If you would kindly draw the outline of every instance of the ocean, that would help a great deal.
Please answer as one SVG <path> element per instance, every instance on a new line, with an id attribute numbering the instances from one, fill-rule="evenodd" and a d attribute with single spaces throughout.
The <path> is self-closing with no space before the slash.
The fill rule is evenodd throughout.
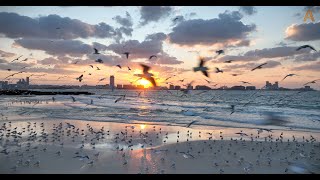
<path id="1" fill-rule="evenodd" d="M 293 91 L 260 91 L 262 90 L 248 91 L 216 90 L 208 91 L 191 91 L 188 95 L 180 91 L 116 90 L 113 92 L 109 90 L 99 89 L 86 90 L 96 95 L 84 95 L 74 96 L 76 100 L 74 103 L 70 95 L 42 96 L 0 96 L 0 119 L 3 121 L 42 119 L 49 119 L 99 121 L 107 122 L 163 124 L 171 126 L 185 126 L 192 121 L 196 121 L 193 126 L 210 126 L 254 128 L 283 129 L 291 129 L 310 132 L 319 132 L 320 128 L 320 91 L 307 91 L 303 92 Z M 266 119 L 272 117 L 276 120 L 284 121 L 286 122 L 278 125 L 266 123 Z M 125 94 L 125 98 L 115 103 L 115 100 L 121 97 Z M 231 105 L 234 105 L 234 111 L 231 115 L 232 110 Z"/>

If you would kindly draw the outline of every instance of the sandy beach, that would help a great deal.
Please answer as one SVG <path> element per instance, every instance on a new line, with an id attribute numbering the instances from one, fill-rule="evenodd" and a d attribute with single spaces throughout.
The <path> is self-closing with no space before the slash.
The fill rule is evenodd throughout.
<path id="1" fill-rule="evenodd" d="M 164 124 L 153 124 L 147 123 L 129 124 L 106 122 L 98 122 L 71 120 L 63 121 L 54 119 L 40 120 L 31 121 L 17 120 L 13 122 L 5 121 L 1 123 L 0 172 L 5 174 L 18 173 L 115 173 L 128 174 L 181 173 L 222 174 L 269 173 L 273 174 L 300 173 L 319 173 L 320 153 L 320 146 L 319 141 L 320 133 L 285 130 L 273 130 L 269 132 L 265 130 L 237 128 L 193 126 L 189 128 L 177 126 L 168 126 Z"/>

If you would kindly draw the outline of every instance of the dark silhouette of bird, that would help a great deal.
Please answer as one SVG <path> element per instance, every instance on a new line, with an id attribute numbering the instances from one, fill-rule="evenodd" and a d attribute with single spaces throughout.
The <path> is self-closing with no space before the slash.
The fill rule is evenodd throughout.
<path id="1" fill-rule="evenodd" d="M 189 125 L 188 123 L 186 127 L 189 127 L 193 124 L 199 121 L 193 121 L 189 123 Z"/>
<path id="2" fill-rule="evenodd" d="M 80 61 L 76 61 L 75 63 L 72 64 L 76 64 Z"/>
<path id="3" fill-rule="evenodd" d="M 115 103 L 119 102 L 120 100 L 124 100 L 126 95 L 122 95 L 121 97 L 115 100 Z"/>
<path id="4" fill-rule="evenodd" d="M 92 48 L 94 49 L 94 53 L 92 54 L 100 54 L 98 50 L 96 48 Z"/>
<path id="5" fill-rule="evenodd" d="M 29 59 L 27 58 L 24 59 L 24 60 L 21 61 L 27 61 Z"/>
<path id="6" fill-rule="evenodd" d="M 244 81 L 239 81 L 242 82 L 244 84 L 251 84 L 251 83 Z"/>
<path id="7" fill-rule="evenodd" d="M 121 69 L 122 69 L 121 65 L 115 65 L 118 67 Z"/>
<path id="8" fill-rule="evenodd" d="M 6 69 L 9 71 L 11 71 L 11 69 Z"/>
<path id="9" fill-rule="evenodd" d="M 14 73 L 10 75 L 3 79 L 6 79 L 10 77 L 14 77 L 12 76 L 22 73 L 26 72 L 24 71 L 19 71 L 21 72 Z"/>
<path id="10" fill-rule="evenodd" d="M 149 58 L 149 60 L 153 58 L 153 57 L 157 58 L 157 56 L 155 55 L 151 55 Z"/>
<path id="11" fill-rule="evenodd" d="M 125 52 L 122 54 L 125 54 L 127 59 L 128 59 L 130 52 Z"/>
<path id="12" fill-rule="evenodd" d="M 71 97 L 74 103 L 75 101 L 76 103 L 76 100 L 72 95 Z"/>
<path id="13" fill-rule="evenodd" d="M 24 56 L 22 55 L 18 57 L 12 61 L 10 62 L 18 61 L 20 57 Z"/>
<path id="14" fill-rule="evenodd" d="M 95 62 L 102 63 L 103 63 L 103 60 L 99 59 L 98 59 L 96 60 L 95 61 Z"/>
<path id="15" fill-rule="evenodd" d="M 200 58 L 200 60 L 199 58 L 200 62 L 198 67 L 194 67 L 193 70 L 195 72 L 200 71 L 207 77 L 209 77 L 208 72 L 206 71 L 210 70 L 206 67 L 204 67 L 205 60 L 203 59 L 205 58 Z"/>
<path id="16" fill-rule="evenodd" d="M 303 85 L 305 86 L 309 84 L 315 84 L 316 82 L 316 81 L 320 80 L 320 79 L 316 79 L 318 80 L 314 80 L 306 83 Z"/>
<path id="17" fill-rule="evenodd" d="M 175 21 L 179 19 L 179 17 L 177 17 L 172 20 Z"/>
<path id="18" fill-rule="evenodd" d="M 253 71 L 257 69 L 261 69 L 262 67 L 263 66 L 267 64 L 268 63 L 264 63 L 252 69 L 251 71 Z"/>
<path id="19" fill-rule="evenodd" d="M 297 74 L 289 74 L 285 76 L 281 81 L 285 80 L 287 77 L 295 76 L 296 75 L 297 77 Z"/>
<path id="20" fill-rule="evenodd" d="M 223 73 L 223 70 L 220 70 L 220 69 L 216 67 L 215 70 L 216 68 L 216 73 Z"/>
<path id="21" fill-rule="evenodd" d="M 230 115 L 232 115 L 235 111 L 235 105 L 231 105 L 231 111 Z"/>
<path id="22" fill-rule="evenodd" d="M 224 54 L 224 50 L 217 50 L 216 52 L 218 55 L 223 54 Z"/>
<path id="23" fill-rule="evenodd" d="M 83 74 L 81 75 L 77 78 L 75 79 L 79 80 L 80 83 L 83 79 Z"/>
<path id="24" fill-rule="evenodd" d="M 318 51 L 316 49 L 309 45 L 304 45 L 299 47 L 295 50 L 298 51 L 305 48 L 310 48 L 311 50 Z"/>
<path id="25" fill-rule="evenodd" d="M 152 84 L 155 88 L 157 86 L 156 83 L 155 79 L 153 78 L 153 74 L 148 72 L 150 71 L 148 70 L 152 69 L 150 67 L 143 64 L 139 64 L 143 67 L 143 74 L 136 74 L 134 75 L 145 79 L 152 83 Z"/>
<path id="26" fill-rule="evenodd" d="M 128 70 L 131 71 L 131 68 L 129 67 L 128 66 Z"/>
<path id="27" fill-rule="evenodd" d="M 235 60 L 226 60 L 228 61 L 224 61 L 224 63 L 231 63 Z"/>
<path id="28" fill-rule="evenodd" d="M 210 83 L 208 84 L 212 83 L 212 82 L 206 79 L 204 80 L 208 82 L 206 83 Z"/>
<path id="29" fill-rule="evenodd" d="M 102 70 L 98 67 L 96 67 L 97 69 L 95 70 Z"/>
<path id="30" fill-rule="evenodd" d="M 241 74 L 239 74 L 230 74 L 233 76 L 237 76 Z"/>

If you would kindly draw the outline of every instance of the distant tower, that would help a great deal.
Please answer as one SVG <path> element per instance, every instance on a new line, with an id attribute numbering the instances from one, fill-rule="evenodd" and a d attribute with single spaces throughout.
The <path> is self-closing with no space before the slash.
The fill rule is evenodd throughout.
<path id="1" fill-rule="evenodd" d="M 279 89 L 279 85 L 277 80 L 274 85 L 275 85 L 275 89 Z"/>
<path id="2" fill-rule="evenodd" d="M 28 78 L 30 77 L 26 77 L 26 85 L 29 86 L 30 79 Z"/>
<path id="3" fill-rule="evenodd" d="M 111 76 L 110 77 L 110 87 L 112 90 L 113 91 L 115 87 L 115 79 L 113 75 Z"/>

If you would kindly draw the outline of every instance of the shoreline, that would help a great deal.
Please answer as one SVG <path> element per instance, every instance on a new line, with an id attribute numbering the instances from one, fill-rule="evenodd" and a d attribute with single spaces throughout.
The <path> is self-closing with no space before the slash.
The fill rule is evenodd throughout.
<path id="1" fill-rule="evenodd" d="M 316 150 L 319 146 L 320 133 L 311 133 L 307 135 L 303 132 L 290 131 L 286 132 L 275 130 L 271 132 L 263 131 L 259 133 L 255 130 L 242 128 L 225 128 L 217 127 L 208 129 L 195 126 L 190 128 L 175 126 L 123 123 L 102 122 L 71 120 L 38 119 L 27 121 L 8 121 L 0 123 L 2 128 L 1 133 L 5 134 L 3 128 L 5 122 L 6 130 L 15 128 L 16 133 L 21 132 L 21 138 L 8 137 L 4 136 L 1 138 L 0 159 L 0 173 L 127 173 L 131 174 L 148 173 L 225 173 L 229 174 L 238 173 L 295 173 L 295 162 L 307 163 L 309 167 L 301 173 L 320 173 L 319 170 L 312 169 L 314 165 L 320 163 L 320 151 Z M 240 132 L 248 135 L 235 134 Z M 9 152 L 5 155 L 4 148 Z M 90 159 L 83 158 L 86 154 Z M 271 160 L 266 158 L 268 153 Z M 22 133 L 22 127 L 26 132 Z M 258 159 L 260 165 L 256 164 Z M 17 143 L 12 139 L 17 139 Z M 48 142 L 43 142 L 45 138 Z M 58 151 L 62 154 L 57 155 Z M 238 160 L 243 161 L 239 164 Z M 38 161 L 40 165 L 36 166 Z M 315 139 L 311 141 L 311 137 Z M 286 162 L 283 158 L 287 158 Z"/>

